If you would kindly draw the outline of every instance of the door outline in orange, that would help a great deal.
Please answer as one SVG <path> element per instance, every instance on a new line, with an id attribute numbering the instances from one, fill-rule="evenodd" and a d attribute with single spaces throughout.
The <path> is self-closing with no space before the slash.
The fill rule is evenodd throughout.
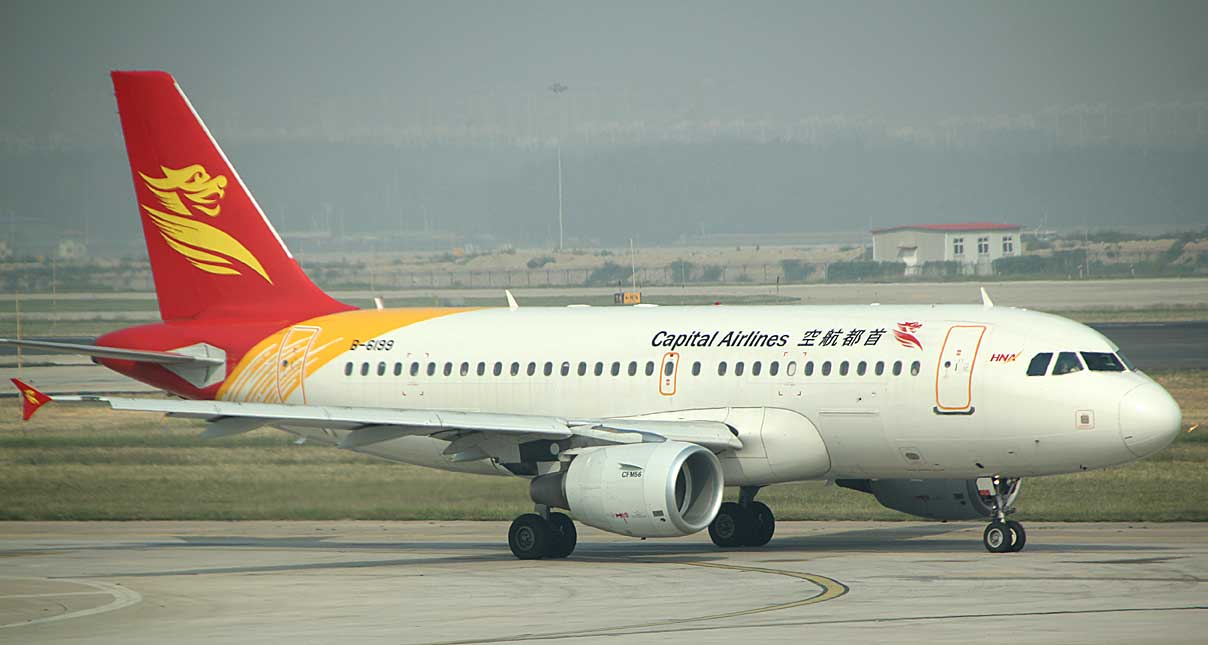
<path id="1" fill-rule="evenodd" d="M 276 363 L 276 387 L 279 401 L 286 402 L 288 397 L 296 388 L 301 391 L 303 403 L 307 402 L 305 387 L 305 376 L 306 362 L 310 351 L 321 330 L 319 327 L 300 325 L 291 328 L 284 336 L 279 344 Z"/>
<path id="2" fill-rule="evenodd" d="M 674 396 L 677 390 L 678 366 L 680 355 L 678 352 L 667 352 L 662 358 L 658 367 L 659 390 L 661 395 L 668 396 Z M 664 374 L 668 363 L 672 364 L 672 373 L 669 375 Z"/>
<path id="3" fill-rule="evenodd" d="M 935 380 L 935 402 L 937 412 L 943 411 L 948 412 L 972 410 L 972 382 L 977 358 L 986 329 L 986 325 L 952 325 L 948 329 L 937 360 Z M 940 399 L 940 381 L 943 374 L 945 355 L 952 332 L 957 329 L 980 329 L 972 355 L 969 359 L 969 369 L 966 384 L 966 393 L 965 404 L 960 406 L 944 406 Z"/>

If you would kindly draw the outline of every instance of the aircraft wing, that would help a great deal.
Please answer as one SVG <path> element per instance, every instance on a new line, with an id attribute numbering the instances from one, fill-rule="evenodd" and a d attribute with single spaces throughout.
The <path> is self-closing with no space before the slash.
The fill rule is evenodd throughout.
<path id="1" fill-rule="evenodd" d="M 740 449 L 743 445 L 726 424 L 715 421 L 663 421 L 636 419 L 569 419 L 553 416 L 456 411 L 229 402 L 225 401 L 135 398 L 89 395 L 48 397 L 27 385 L 14 380 L 28 401 L 42 396 L 42 403 L 53 401 L 65 404 L 102 406 L 125 411 L 159 412 L 170 416 L 205 420 L 208 425 L 202 436 L 212 438 L 239 434 L 263 426 L 336 429 L 349 431 L 338 444 L 343 448 L 357 448 L 405 436 L 430 436 L 454 442 L 447 454 L 455 461 L 476 459 L 492 456 L 481 448 L 483 441 L 460 441 L 474 435 L 485 435 L 511 444 L 542 439 L 554 440 L 573 439 L 575 447 L 674 440 L 697 444 L 714 451 Z"/>

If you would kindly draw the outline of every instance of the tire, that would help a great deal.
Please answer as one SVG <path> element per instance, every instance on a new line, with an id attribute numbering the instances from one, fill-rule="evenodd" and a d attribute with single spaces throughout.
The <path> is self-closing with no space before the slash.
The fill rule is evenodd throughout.
<path id="1" fill-rule="evenodd" d="M 711 539 L 715 545 L 724 548 L 730 548 L 744 545 L 750 541 L 750 536 L 754 526 L 754 519 L 752 513 L 747 509 L 734 502 L 724 502 L 721 506 L 717 515 L 710 524 L 708 531 Z"/>
<path id="2" fill-rule="evenodd" d="M 547 558 L 565 558 L 573 552 L 577 543 L 577 531 L 574 523 L 570 517 L 560 512 L 552 512 L 549 516 L 548 524 L 551 530 L 552 539 L 548 549 Z"/>
<path id="3" fill-rule="evenodd" d="M 514 520 L 509 530 L 508 537 L 509 547 L 516 558 L 523 560 L 533 560 L 545 557 L 553 540 L 553 534 L 549 523 L 539 515 L 533 514 L 524 514 Z"/>
<path id="4" fill-rule="evenodd" d="M 1026 544 L 1026 532 L 1021 522 L 1010 520 L 1005 523 L 1011 534 L 1011 544 L 1009 550 L 1011 552 L 1018 552 L 1022 550 Z"/>
<path id="5" fill-rule="evenodd" d="M 766 505 L 757 501 L 752 501 L 748 508 L 752 516 L 752 530 L 748 540 L 744 545 L 754 547 L 761 547 L 767 544 L 773 536 L 775 531 L 775 519 L 772 510 Z"/>
<path id="6" fill-rule="evenodd" d="M 1004 553 L 1010 550 L 1012 543 L 1012 532 L 1006 523 L 997 520 L 988 524 L 983 533 L 983 544 L 987 550 L 992 553 Z"/>

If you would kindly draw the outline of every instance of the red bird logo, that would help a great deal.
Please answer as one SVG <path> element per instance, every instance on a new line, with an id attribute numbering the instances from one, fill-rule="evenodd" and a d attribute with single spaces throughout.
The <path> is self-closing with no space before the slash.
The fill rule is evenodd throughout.
<path id="1" fill-rule="evenodd" d="M 896 329 L 893 330 L 893 334 L 896 340 L 903 346 L 909 348 L 923 349 L 921 344 L 915 334 L 922 326 L 922 323 L 916 322 L 902 322 L 897 324 Z"/>

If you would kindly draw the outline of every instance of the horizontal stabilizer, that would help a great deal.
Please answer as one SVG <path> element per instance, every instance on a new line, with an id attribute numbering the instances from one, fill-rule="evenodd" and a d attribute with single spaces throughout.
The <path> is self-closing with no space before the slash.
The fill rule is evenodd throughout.
<path id="1" fill-rule="evenodd" d="M 172 364 L 184 364 L 221 365 L 226 362 L 225 356 L 198 356 L 177 352 L 126 349 L 94 345 L 32 340 L 0 338 L 0 345 L 5 345 L 63 353 L 79 354 L 96 357 L 171 365 Z"/>

